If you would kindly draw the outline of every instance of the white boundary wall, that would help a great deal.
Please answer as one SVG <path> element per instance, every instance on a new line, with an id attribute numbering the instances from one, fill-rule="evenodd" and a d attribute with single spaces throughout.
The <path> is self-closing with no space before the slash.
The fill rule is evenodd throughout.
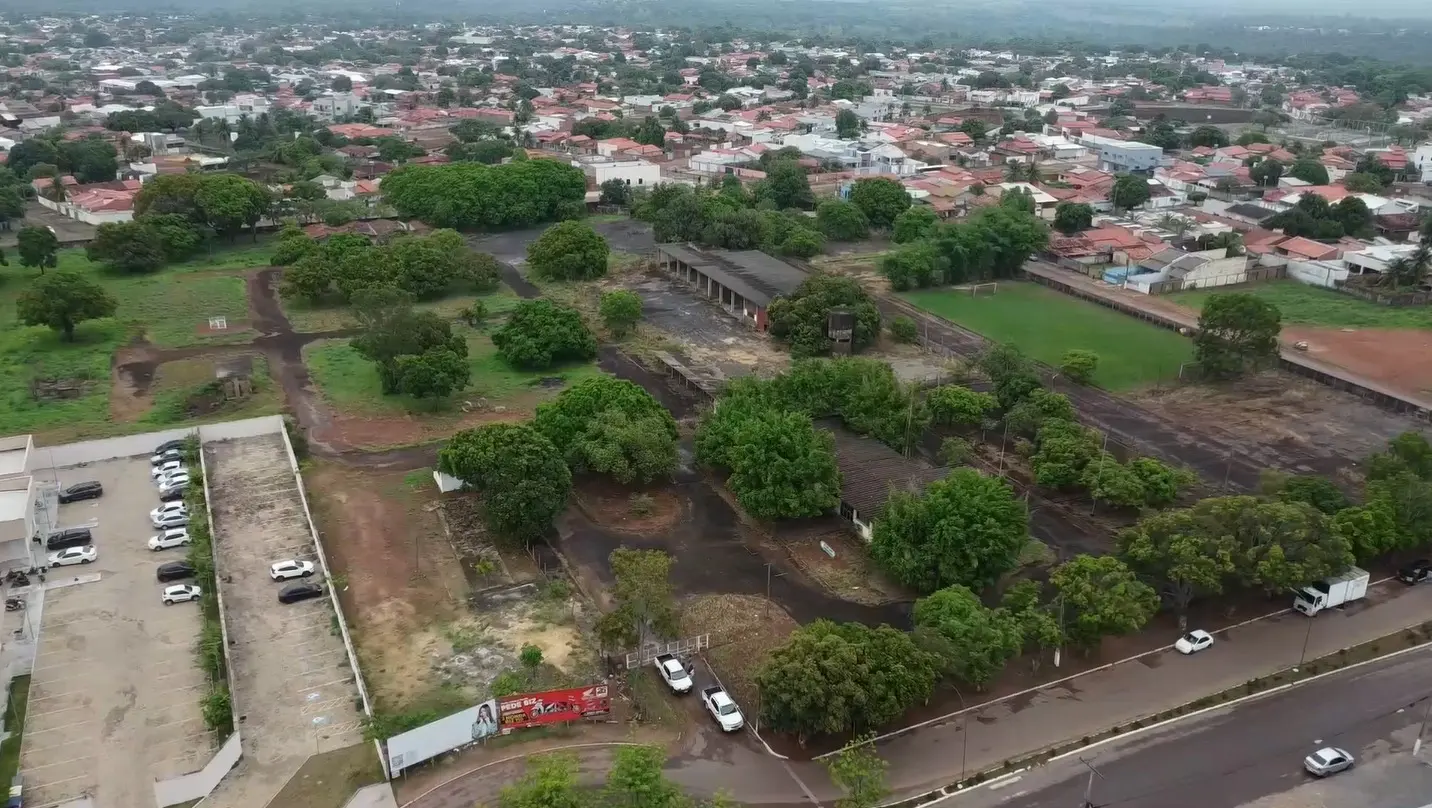
<path id="1" fill-rule="evenodd" d="M 213 791 L 238 762 L 242 754 L 240 734 L 236 730 L 203 769 L 168 780 L 154 782 L 155 805 L 163 807 L 205 798 Z"/>

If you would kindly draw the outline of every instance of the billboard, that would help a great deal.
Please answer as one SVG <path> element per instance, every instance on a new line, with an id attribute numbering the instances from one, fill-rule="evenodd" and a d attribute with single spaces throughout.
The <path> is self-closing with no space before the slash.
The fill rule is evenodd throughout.
<path id="1" fill-rule="evenodd" d="M 500 728 L 498 720 L 498 706 L 496 700 L 490 700 L 392 737 L 385 741 L 392 775 L 441 754 L 497 734 Z"/>
<path id="2" fill-rule="evenodd" d="M 506 733 L 510 730 L 602 716 L 610 713 L 610 701 L 608 684 L 512 696 L 500 700 L 499 714 L 502 731 Z"/>

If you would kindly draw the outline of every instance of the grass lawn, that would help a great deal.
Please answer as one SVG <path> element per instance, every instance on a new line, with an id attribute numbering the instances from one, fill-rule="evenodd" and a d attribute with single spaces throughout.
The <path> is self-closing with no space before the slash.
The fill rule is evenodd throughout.
<path id="1" fill-rule="evenodd" d="M 10 736 L 0 744 L 0 783 L 4 783 L 7 789 L 18 770 L 25 718 L 31 679 L 30 675 L 21 675 L 12 679 L 4 719 L 4 725 Z"/>
<path id="2" fill-rule="evenodd" d="M 399 416 L 417 413 L 438 413 L 451 411 L 461 402 L 484 398 L 491 407 L 543 386 L 554 389 L 601 372 L 594 364 L 579 364 L 535 372 L 515 371 L 502 360 L 486 334 L 474 332 L 467 337 L 471 370 L 471 383 L 468 389 L 455 395 L 452 400 L 422 400 L 404 396 L 382 394 L 376 366 L 353 350 L 344 339 L 314 342 L 305 348 L 305 357 L 312 379 L 327 400 L 341 413 L 363 416 Z M 561 379 L 560 384 L 543 381 Z"/>
<path id="3" fill-rule="evenodd" d="M 311 306 L 302 301 L 284 301 L 284 308 L 295 331 L 308 334 L 334 331 L 357 326 L 350 306 Z M 484 295 L 460 294 L 433 301 L 419 303 L 414 306 L 419 310 L 430 310 L 445 318 L 456 318 L 461 311 L 480 299 L 485 306 L 489 316 L 505 315 L 521 300 L 510 288 L 503 284 L 495 291 Z"/>
<path id="4" fill-rule="evenodd" d="M 150 389 L 151 407 L 141 421 L 154 426 L 166 426 L 183 422 L 191 424 L 247 418 L 279 412 L 282 408 L 281 391 L 270 375 L 266 358 L 254 356 L 251 379 L 253 388 L 252 394 L 232 401 L 219 401 L 216 393 L 215 364 L 211 359 L 197 358 L 166 362 L 157 369 L 153 385 Z"/>
<path id="5" fill-rule="evenodd" d="M 1036 360 L 1056 366 L 1067 349 L 1086 349 L 1097 353 L 1101 359 L 1093 381 L 1106 389 L 1120 391 L 1176 377 L 1180 364 L 1192 358 L 1192 342 L 1177 334 L 1092 303 L 1074 298 L 1036 284 L 1000 281 L 997 294 L 972 297 L 967 290 L 934 289 L 904 293 L 900 296 L 917 306 L 999 342 L 1014 344 Z"/>
<path id="6" fill-rule="evenodd" d="M 1254 295 L 1276 306 L 1280 310 L 1284 324 L 1340 328 L 1432 329 L 1432 307 L 1397 308 L 1379 305 L 1330 290 L 1290 280 L 1281 280 L 1268 283 L 1249 285 L 1233 290 L 1195 290 L 1173 294 L 1170 299 L 1197 312 L 1211 295 L 1219 292 L 1236 291 Z"/>

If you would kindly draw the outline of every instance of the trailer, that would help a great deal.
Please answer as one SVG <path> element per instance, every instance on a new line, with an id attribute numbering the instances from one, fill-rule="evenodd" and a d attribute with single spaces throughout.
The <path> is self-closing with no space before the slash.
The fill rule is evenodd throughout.
<path id="1" fill-rule="evenodd" d="M 1293 608 L 1310 617 L 1327 608 L 1339 607 L 1366 597 L 1371 574 L 1354 566 L 1341 574 L 1317 582 L 1297 591 L 1294 598 Z"/>

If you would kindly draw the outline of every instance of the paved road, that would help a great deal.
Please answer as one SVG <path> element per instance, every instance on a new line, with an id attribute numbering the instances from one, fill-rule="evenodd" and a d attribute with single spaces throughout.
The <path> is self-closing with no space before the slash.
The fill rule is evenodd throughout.
<path id="1" fill-rule="evenodd" d="M 1082 804 L 1090 775 L 1086 760 L 1097 769 L 1092 788 L 1092 803 L 1103 808 L 1213 808 L 1356 805 L 1360 808 L 1416 808 L 1432 802 L 1432 769 L 1411 757 L 1411 748 L 1432 692 L 1432 650 L 1422 650 L 1325 678 L 1306 685 L 1072 755 L 1013 779 L 941 801 L 942 808 L 1076 808 Z M 1354 771 L 1318 783 L 1301 771 L 1301 757 L 1325 744 L 1348 749 L 1361 763 Z M 1354 802 L 1343 802 L 1339 794 L 1356 794 Z"/>

